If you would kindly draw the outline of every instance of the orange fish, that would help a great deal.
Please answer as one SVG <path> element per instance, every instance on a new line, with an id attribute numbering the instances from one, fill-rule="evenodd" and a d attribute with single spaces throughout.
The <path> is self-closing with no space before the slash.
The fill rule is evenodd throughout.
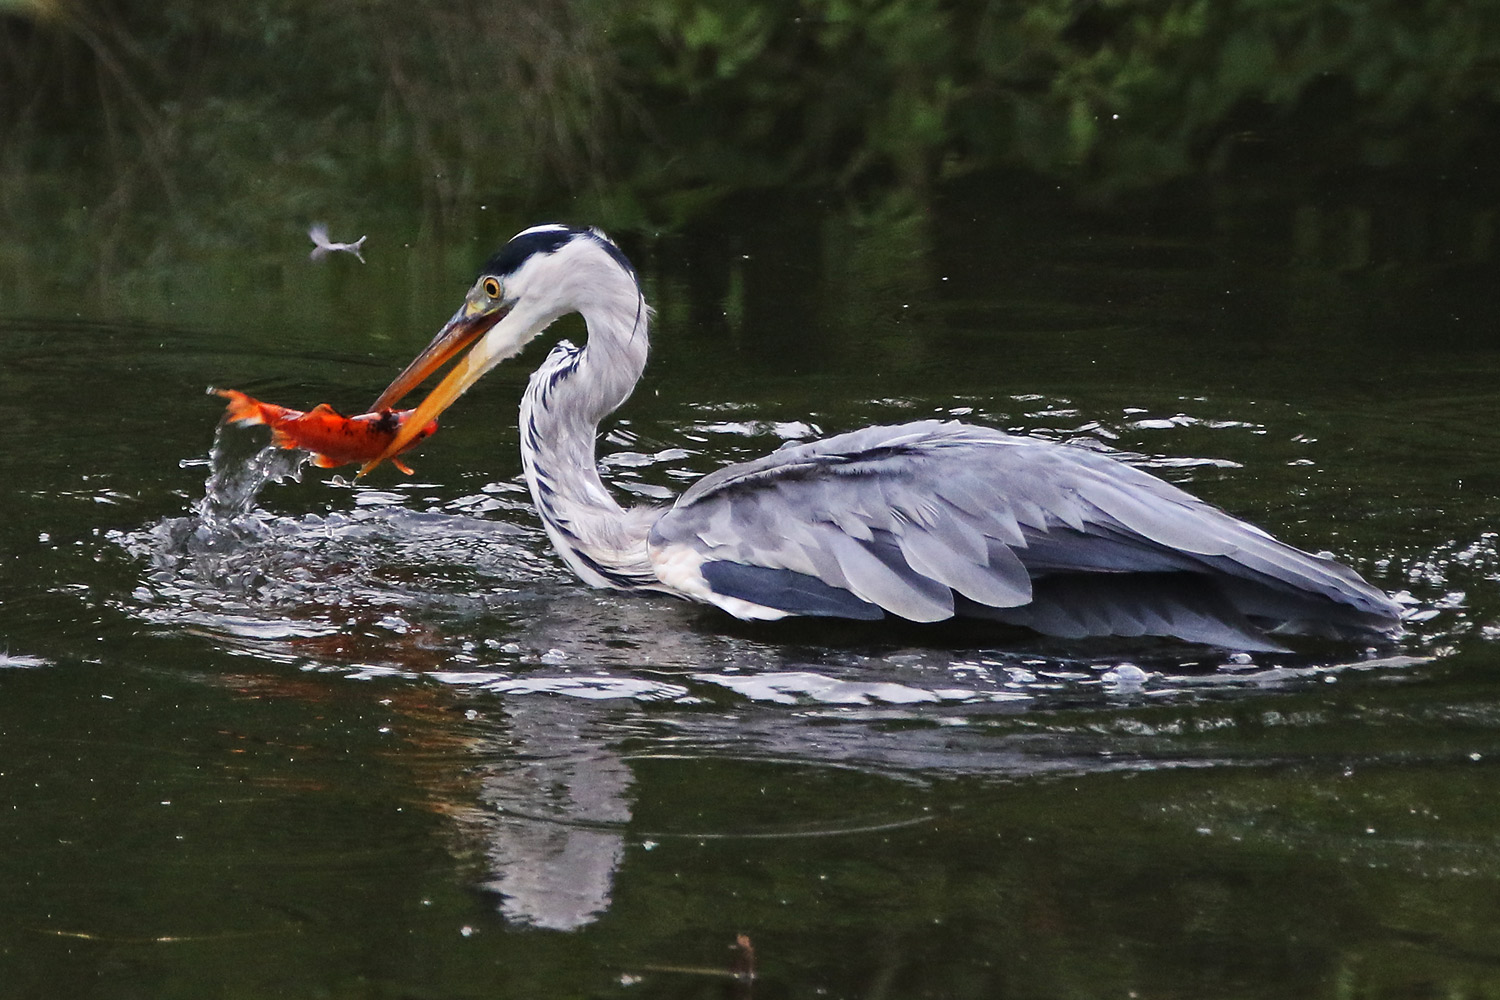
<path id="1" fill-rule="evenodd" d="M 381 455 L 415 410 L 381 410 L 350 417 L 343 416 L 324 403 L 304 412 L 262 402 L 238 391 L 210 388 L 209 392 L 229 400 L 226 419 L 241 425 L 265 424 L 272 429 L 272 444 L 285 449 L 300 449 L 313 453 L 315 466 L 331 468 L 351 463 L 366 463 Z M 437 430 L 437 420 L 432 420 L 398 453 L 403 453 Z M 408 476 L 414 470 L 392 457 L 393 464 Z"/>

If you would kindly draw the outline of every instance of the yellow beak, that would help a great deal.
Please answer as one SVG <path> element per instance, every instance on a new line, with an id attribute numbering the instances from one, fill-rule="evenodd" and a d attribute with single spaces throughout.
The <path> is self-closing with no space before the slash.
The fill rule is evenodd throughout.
<path id="1" fill-rule="evenodd" d="M 505 316 L 508 309 L 503 307 L 479 309 L 467 301 L 439 332 L 432 341 L 380 395 L 370 409 L 376 411 L 391 409 L 427 377 L 477 341 Z M 382 453 L 361 468 L 356 478 L 366 475 L 384 461 L 400 453 L 424 427 L 446 409 L 491 367 L 487 359 L 476 358 L 476 352 L 472 351 L 460 359 L 442 380 L 421 402 Z"/>

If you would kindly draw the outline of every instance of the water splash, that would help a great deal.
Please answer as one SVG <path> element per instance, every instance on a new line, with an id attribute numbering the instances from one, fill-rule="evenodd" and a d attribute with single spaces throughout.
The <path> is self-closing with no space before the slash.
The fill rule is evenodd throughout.
<path id="1" fill-rule="evenodd" d="M 305 452 L 284 450 L 273 445 L 255 446 L 256 435 L 228 432 L 229 423 L 219 423 L 206 463 L 196 461 L 188 464 L 207 464 L 204 496 L 192 506 L 187 516 L 170 518 L 140 532 L 116 535 L 115 540 L 135 555 L 150 559 L 149 581 L 172 589 L 173 582 L 192 581 L 199 585 L 242 593 L 253 588 L 261 575 L 243 559 L 246 552 L 267 537 L 269 530 L 266 516 L 255 508 L 256 499 L 268 484 L 300 479 L 302 469 L 310 456 Z M 151 595 L 143 589 L 136 592 L 137 598 Z"/>
<path id="2" fill-rule="evenodd" d="M 534 553 L 514 540 L 527 533 L 513 525 L 473 516 L 474 509 L 493 510 L 488 493 L 462 498 L 441 509 L 413 510 L 407 493 L 356 487 L 334 494 L 325 513 L 276 514 L 257 505 L 263 491 L 271 484 L 300 480 L 310 455 L 261 444 L 261 434 L 231 431 L 221 423 L 207 457 L 182 463 L 208 468 L 203 495 L 182 514 L 130 531 L 109 531 L 108 539 L 147 564 L 143 580 L 119 606 L 129 614 L 167 629 L 186 629 L 212 637 L 224 647 L 279 661 L 373 656 L 379 661 L 407 665 L 415 656 L 423 667 L 447 659 L 444 644 L 420 623 L 434 612 L 483 613 L 495 578 L 535 580 L 539 574 Z"/>
<path id="3" fill-rule="evenodd" d="M 249 515 L 260 492 L 271 482 L 300 481 L 302 469 L 311 457 L 307 452 L 284 449 L 269 443 L 252 454 L 244 455 L 242 442 L 251 441 L 251 437 L 225 432 L 230 424 L 221 421 L 216 430 L 208 461 L 210 472 L 205 484 L 205 494 L 195 507 L 195 512 L 209 535 L 232 534 L 239 522 Z"/>

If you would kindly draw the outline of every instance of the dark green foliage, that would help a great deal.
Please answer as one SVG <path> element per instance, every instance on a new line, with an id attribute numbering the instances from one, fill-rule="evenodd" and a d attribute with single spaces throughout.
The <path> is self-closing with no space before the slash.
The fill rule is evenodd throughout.
<path id="1" fill-rule="evenodd" d="M 633 92 L 647 94 L 666 143 L 658 164 L 683 183 L 734 180 L 749 168 L 778 181 L 798 179 L 839 186 L 862 181 L 922 184 L 953 171 L 1002 165 L 1023 166 L 1104 192 L 1138 188 L 1220 166 L 1238 143 L 1286 140 L 1335 151 L 1334 166 L 1386 165 L 1464 155 L 1492 120 L 1500 82 L 1500 7 L 1489 2 L 1441 3 L 1256 0 L 1053 0 L 959 4 L 930 0 L 792 0 L 707 4 L 692 0 L 643 3 L 630 29 L 612 34 L 624 53 L 621 72 Z"/>
<path id="2" fill-rule="evenodd" d="M 1285 168 L 1448 167 L 1492 154 L 1500 59 L 1500 5 L 1490 0 L 1000 0 L 965 4 L 942 0 L 578 0 L 549 4 L 374 0 L 260 0 L 237 4 L 76 0 L 18 5 L 0 19 L 0 220 L 17 233 L 50 226 L 95 228 L 102 262 L 128 252 L 111 234 L 118 220 L 146 221 L 176 247 L 242 242 L 266 226 L 343 213 L 367 218 L 383 207 L 417 208 L 428 227 L 464 232 L 481 202 L 512 210 L 554 205 L 623 227 L 679 227 L 730 192 L 792 187 L 853 200 L 916 199 L 948 177 L 993 167 L 1024 168 L 1093 199 L 1222 171 L 1249 153 Z M 82 180 L 97 197 L 85 207 L 60 198 Z M 155 241 L 133 239 L 128 253 L 139 258 Z M 9 246 L 0 255 L 40 254 L 45 248 Z"/>

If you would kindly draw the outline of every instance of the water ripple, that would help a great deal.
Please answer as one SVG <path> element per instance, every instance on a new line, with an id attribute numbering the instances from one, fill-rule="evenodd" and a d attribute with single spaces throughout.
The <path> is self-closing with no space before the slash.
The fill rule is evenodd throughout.
<path id="1" fill-rule="evenodd" d="M 365 680 L 422 678 L 481 694 L 684 705 L 737 703 L 887 709 L 919 715 L 1009 705 L 1145 704 L 1332 682 L 1347 673 L 1398 676 L 1421 658 L 1331 661 L 1324 657 L 1231 656 L 1162 642 L 1065 643 L 1028 636 L 936 628 L 913 647 L 901 627 L 846 629 L 835 623 L 746 625 L 677 601 L 589 590 L 565 574 L 535 526 L 523 487 L 513 482 L 487 483 L 445 500 L 437 483 L 378 490 L 335 479 L 331 485 L 348 491 L 349 510 L 279 516 L 255 506 L 262 489 L 300 474 L 300 456 L 268 448 L 255 451 L 221 428 L 209 457 L 205 496 L 184 515 L 107 537 L 145 565 L 139 586 L 115 604 L 132 616 L 167 630 L 184 628 L 231 650 Z M 652 496 L 666 493 L 659 482 L 694 477 L 709 453 L 680 446 L 708 433 L 794 439 L 817 432 L 816 425 L 722 420 L 722 409 L 713 420 L 693 422 L 661 436 L 624 425 L 610 432 L 619 450 L 601 459 L 629 487 Z M 1500 564 L 1494 532 L 1474 544 L 1412 561 L 1405 572 L 1428 586 L 1447 581 L 1446 566 L 1493 575 Z M 1463 593 L 1457 589 L 1414 610 L 1413 623 L 1443 615 L 1442 626 L 1463 613 Z M 1017 396 L 1033 417 L 1077 420 L 1069 401 Z M 1171 427 L 1258 429 L 1257 424 L 1179 414 L 1164 420 Z M 1216 459 L 1135 459 L 1145 464 L 1234 466 Z M 1129 408 L 1113 429 L 1145 426 L 1144 410 Z M 1100 447 L 1094 425 L 1068 431 Z"/>

